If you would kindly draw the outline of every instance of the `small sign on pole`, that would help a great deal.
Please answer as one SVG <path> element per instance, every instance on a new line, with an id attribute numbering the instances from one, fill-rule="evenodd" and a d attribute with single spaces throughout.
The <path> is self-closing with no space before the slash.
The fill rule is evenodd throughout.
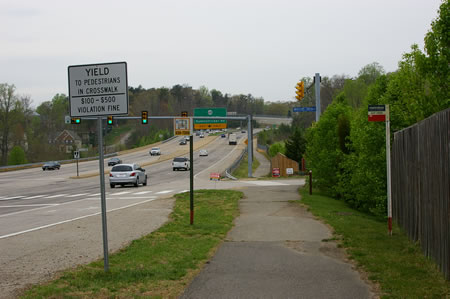
<path id="1" fill-rule="evenodd" d="M 391 172 L 390 149 L 390 124 L 389 105 L 368 105 L 368 121 L 372 121 L 377 122 L 385 121 L 386 131 L 386 153 L 387 175 L 387 197 L 388 219 L 388 234 L 392 236 L 392 210 L 391 187 Z"/>
<path id="2" fill-rule="evenodd" d="M 188 118 L 187 117 L 183 118 L 174 118 L 174 135 L 179 136 L 188 136 L 192 135 L 192 118 Z"/>
<path id="3" fill-rule="evenodd" d="M 286 174 L 289 175 L 293 175 L 294 173 L 293 168 L 286 168 Z"/>
<path id="4" fill-rule="evenodd" d="M 386 121 L 386 109 L 385 105 L 369 105 L 368 108 L 368 121 L 377 122 L 382 121 Z"/>
<path id="5" fill-rule="evenodd" d="M 275 177 L 280 177 L 280 168 L 273 168 L 272 171 L 272 176 Z"/>

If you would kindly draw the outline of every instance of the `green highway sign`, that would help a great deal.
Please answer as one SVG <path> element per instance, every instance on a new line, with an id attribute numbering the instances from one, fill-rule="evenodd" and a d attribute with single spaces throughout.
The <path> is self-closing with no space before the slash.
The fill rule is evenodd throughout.
<path id="1" fill-rule="evenodd" d="M 227 128 L 227 123 L 226 119 L 194 119 L 194 129 L 222 129 Z M 221 117 L 219 116 L 227 117 L 227 108 L 194 108 L 194 117 L 200 116 L 215 117 Z"/>

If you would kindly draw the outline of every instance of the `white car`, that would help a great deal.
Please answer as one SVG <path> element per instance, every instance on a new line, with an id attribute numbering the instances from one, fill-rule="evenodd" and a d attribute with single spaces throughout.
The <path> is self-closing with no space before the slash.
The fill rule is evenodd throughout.
<path id="1" fill-rule="evenodd" d="M 151 156 L 156 155 L 161 155 L 161 151 L 159 147 L 154 147 L 149 151 L 151 152 L 149 152 Z"/>
<path id="2" fill-rule="evenodd" d="M 121 185 L 123 186 L 128 184 L 132 184 L 137 188 L 139 184 L 143 184 L 143 186 L 147 186 L 147 176 L 145 173 L 145 169 L 141 168 L 138 164 L 116 164 L 111 170 L 109 175 L 109 179 L 110 187 L 113 188 L 117 185 Z"/>
<path id="3" fill-rule="evenodd" d="M 203 149 L 199 151 L 199 156 L 208 156 L 208 151 L 204 149 Z"/>
<path id="4" fill-rule="evenodd" d="M 190 162 L 188 158 L 184 157 L 178 157 L 174 158 L 172 163 L 173 171 L 181 169 L 188 170 L 190 169 Z"/>

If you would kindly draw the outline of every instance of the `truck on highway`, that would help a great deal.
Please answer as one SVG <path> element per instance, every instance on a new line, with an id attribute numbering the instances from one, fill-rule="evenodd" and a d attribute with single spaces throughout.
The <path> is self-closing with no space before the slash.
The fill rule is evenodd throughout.
<path id="1" fill-rule="evenodd" d="M 235 133 L 230 133 L 229 136 L 229 145 L 236 145 L 237 143 L 237 137 Z"/>

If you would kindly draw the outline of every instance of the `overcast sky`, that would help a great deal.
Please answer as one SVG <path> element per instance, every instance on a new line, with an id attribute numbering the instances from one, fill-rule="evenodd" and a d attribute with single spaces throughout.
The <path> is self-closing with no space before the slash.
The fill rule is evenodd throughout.
<path id="1" fill-rule="evenodd" d="M 146 88 L 171 87 L 176 84 L 186 84 L 196 89 L 202 85 L 228 94 L 251 94 L 256 97 L 263 97 L 265 101 L 294 101 L 296 81 L 305 76 L 313 77 L 316 72 L 326 76 L 345 74 L 354 78 L 362 67 L 373 62 L 379 62 L 386 71 L 395 71 L 403 53 L 408 52 L 415 42 L 423 50 L 423 39 L 433 19 L 437 18 L 441 0 L 260 0 L 256 1 L 238 0 L 150 0 L 146 1 L 130 0 L 110 1 L 62 0 L 0 0 L 0 83 L 15 84 L 17 94 L 30 96 L 34 107 L 60 93 L 68 94 L 67 66 L 72 65 L 127 61 L 129 86 Z"/>

